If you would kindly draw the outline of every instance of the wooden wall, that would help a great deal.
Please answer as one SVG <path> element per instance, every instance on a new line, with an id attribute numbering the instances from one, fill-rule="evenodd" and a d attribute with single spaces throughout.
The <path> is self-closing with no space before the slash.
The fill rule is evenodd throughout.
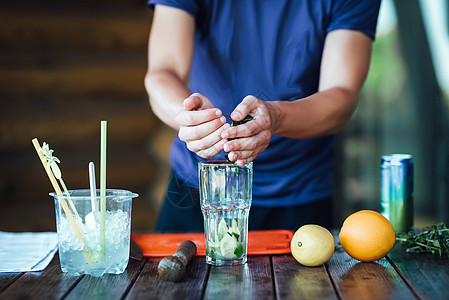
<path id="1" fill-rule="evenodd" d="M 99 180 L 99 154 L 100 120 L 108 120 L 108 139 L 107 184 L 108 188 L 124 188 L 139 193 L 140 197 L 133 202 L 133 231 L 150 232 L 153 228 L 168 174 L 167 149 L 175 133 L 166 127 L 152 114 L 143 84 L 147 65 L 146 52 L 152 13 L 147 7 L 145 0 L 43 1 L 26 0 L 22 1 L 2 1 L 0 5 L 0 160 L 0 231 L 32 231 L 55 230 L 54 204 L 48 195 L 52 188 L 30 140 L 36 136 L 41 144 L 45 141 L 55 150 L 54 155 L 61 159 L 60 168 L 68 188 L 88 188 L 88 162 L 95 161 L 97 168 L 97 183 Z"/>

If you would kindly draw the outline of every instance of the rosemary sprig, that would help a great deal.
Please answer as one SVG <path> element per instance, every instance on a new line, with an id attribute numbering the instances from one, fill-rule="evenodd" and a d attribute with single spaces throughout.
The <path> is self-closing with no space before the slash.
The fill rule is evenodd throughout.
<path id="1" fill-rule="evenodd" d="M 224 114 L 222 115 L 226 117 L 231 121 L 231 125 L 232 127 L 244 124 L 255 119 L 252 116 L 248 115 L 243 119 L 240 121 L 235 121 L 229 116 L 231 115 Z M 228 162 L 232 162 L 229 158 L 227 153 L 225 156 L 225 157 Z M 230 140 L 232 140 L 231 138 Z"/>
<path id="2" fill-rule="evenodd" d="M 401 233 L 397 234 L 396 240 L 405 243 L 407 246 L 407 252 L 414 253 L 426 253 L 439 254 L 439 256 L 446 255 L 449 257 L 449 229 L 444 222 L 435 225 L 427 226 L 425 230 L 416 234 L 414 231 L 410 231 L 407 233 Z"/>

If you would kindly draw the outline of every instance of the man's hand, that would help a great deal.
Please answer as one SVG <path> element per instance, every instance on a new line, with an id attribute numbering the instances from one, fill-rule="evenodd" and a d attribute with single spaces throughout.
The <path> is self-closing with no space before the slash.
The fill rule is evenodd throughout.
<path id="1" fill-rule="evenodd" d="M 226 119 L 222 114 L 221 110 L 215 108 L 208 98 L 196 92 L 183 101 L 184 109 L 176 115 L 175 120 L 179 125 L 179 130 L 178 135 L 180 139 L 186 143 L 188 149 L 203 158 L 211 158 L 221 151 L 226 141 L 222 139 L 221 135 L 224 130 L 230 127 L 230 125 L 226 123 Z"/>
<path id="2" fill-rule="evenodd" d="M 228 140 L 224 145 L 224 151 L 228 152 L 228 160 L 235 161 L 239 166 L 252 161 L 263 151 L 267 148 L 272 136 L 273 128 L 276 123 L 276 108 L 271 106 L 270 102 L 265 102 L 253 96 L 246 96 L 231 114 L 231 119 L 235 121 L 242 121 L 248 114 L 255 119 L 244 124 L 224 129 L 221 135 L 222 138 Z"/>

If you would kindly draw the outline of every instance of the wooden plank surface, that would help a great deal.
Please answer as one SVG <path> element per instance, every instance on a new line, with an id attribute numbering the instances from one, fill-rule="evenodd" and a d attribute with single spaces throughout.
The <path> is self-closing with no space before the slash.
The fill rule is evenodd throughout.
<path id="1" fill-rule="evenodd" d="M 271 266 L 269 256 L 249 256 L 247 264 L 236 266 L 211 266 L 210 272 L 206 289 L 204 299 L 274 299 L 273 282 L 271 270 Z"/>
<path id="2" fill-rule="evenodd" d="M 22 69 L 18 68 L 10 69 L 0 69 L 0 79 L 2 83 L 2 92 L 5 97 L 14 97 L 16 98 L 33 97 L 32 91 L 38 95 L 49 95 L 62 98 L 68 95 L 82 97 L 94 97 L 98 95 L 106 96 L 123 95 L 131 97 L 138 97 L 145 95 L 145 91 L 143 82 L 147 67 L 145 63 L 145 53 L 140 53 L 140 59 L 131 59 L 127 61 L 95 60 L 95 56 L 90 59 L 87 57 L 82 60 L 75 60 L 62 62 L 44 67 L 32 65 Z"/>
<path id="3" fill-rule="evenodd" d="M 161 258 L 149 258 L 146 264 L 137 280 L 128 293 L 126 299 L 200 299 L 206 283 L 207 274 L 210 268 L 210 267 L 206 265 L 204 257 L 194 257 L 192 261 L 187 265 L 185 277 L 177 282 L 167 282 L 165 281 L 157 275 L 157 268 Z"/>
<path id="4" fill-rule="evenodd" d="M 12 151 L 29 150 L 31 142 L 30 137 L 39 137 L 40 141 L 57 142 L 58 149 L 68 146 L 73 147 L 75 143 L 78 147 L 86 149 L 99 146 L 100 120 L 108 120 L 108 145 L 134 146 L 144 144 L 152 132 L 158 128 L 160 123 L 151 112 L 147 97 L 132 100 L 124 98 L 120 99 L 110 99 L 101 100 L 101 98 L 90 99 L 76 98 L 66 102 L 62 99 L 57 99 L 33 102 L 17 101 L 6 104 L 5 110 L 0 111 L 0 134 L 1 132 L 0 146 L 3 151 Z"/>
<path id="5" fill-rule="evenodd" d="M 360 263 L 341 251 L 337 251 L 326 265 L 313 268 L 304 267 L 297 263 L 291 255 L 259 256 L 250 256 L 246 265 L 238 266 L 214 267 L 206 264 L 204 257 L 195 257 L 187 267 L 186 276 L 177 283 L 163 281 L 157 274 L 157 267 L 161 258 L 145 258 L 141 261 L 131 260 L 125 272 L 119 275 L 108 275 L 98 278 L 90 276 L 70 276 L 60 270 L 58 254 L 43 272 L 9 273 L 0 273 L 0 299 L 163 299 L 336 299 L 448 299 L 449 269 L 449 258 L 423 254 L 407 254 L 397 246 L 390 254 L 390 258 L 371 263 Z M 407 284 L 417 291 L 416 296 Z"/>
<path id="6" fill-rule="evenodd" d="M 138 5 L 111 5 L 111 3 L 100 4 L 96 0 L 85 4 L 74 1 L 61 1 L 51 4 L 47 1 L 43 2 L 17 5 L 3 4 L 0 16 L 3 25 L 0 29 L 0 48 L 5 49 L 45 49 L 52 50 L 66 48 L 71 48 L 75 50 L 88 50 L 92 49 L 104 51 L 117 50 L 139 50 L 146 47 L 149 26 L 151 21 L 152 11 L 146 7 L 145 0 Z"/>
<path id="7" fill-rule="evenodd" d="M 338 299 L 329 277 L 324 266 L 314 267 L 312 268 L 301 265 L 290 255 L 274 256 L 272 258 L 276 293 L 277 299 Z"/>
<path id="8" fill-rule="evenodd" d="M 392 262 L 409 283 L 418 294 L 420 296 L 424 299 L 439 299 L 444 300 L 449 299 L 449 257 L 445 256 L 433 255 L 429 253 L 406 253 L 406 248 L 402 245 L 398 243 L 388 256 L 389 256 Z"/>
<path id="9" fill-rule="evenodd" d="M 352 258 L 342 250 L 335 252 L 331 259 L 327 264 L 329 273 L 334 283 L 341 298 L 346 299 L 353 299 L 357 300 L 366 299 L 415 299 L 415 296 L 406 284 L 395 270 L 385 258 L 375 262 L 367 263 L 360 262 Z"/>
<path id="10" fill-rule="evenodd" d="M 124 294 L 129 290 L 139 274 L 141 269 L 145 263 L 145 260 L 139 261 L 130 259 L 128 266 L 125 272 L 121 274 L 106 274 L 100 277 L 84 276 L 74 288 L 70 292 L 65 299 L 72 299 L 76 300 L 83 299 L 109 299 L 107 300 L 121 299 Z"/>
<path id="11" fill-rule="evenodd" d="M 63 273 L 60 268 L 59 256 L 56 254 L 52 261 L 46 269 L 40 272 L 28 272 L 12 283 L 4 292 L 0 294 L 0 299 L 6 299 L 10 300 L 19 299 L 61 299 L 72 287 L 76 285 L 80 277 L 76 276 L 71 276 L 66 273 Z"/>
<path id="12" fill-rule="evenodd" d="M 6 273 L 0 273 L 0 293 L 1 293 L 5 290 L 15 281 L 21 277 L 24 273 L 16 273 L 18 272 L 12 273 L 8 273 L 4 272 Z"/>
<path id="13" fill-rule="evenodd" d="M 147 46 L 152 14 L 145 0 L 69 0 L 65 1 L 53 0 L 39 1 L 25 0 L 20 2 L 3 0 L 0 4 L 0 66 L 0 89 L 2 93 L 0 115 L 0 147 L 2 171 L 0 175 L 0 198 L 3 204 L 0 216 L 3 231 L 45 231 L 54 229 L 54 214 L 48 193 L 52 189 L 30 141 L 37 136 L 41 142 L 48 141 L 61 161 L 63 176 L 69 188 L 83 188 L 87 186 L 87 162 L 99 160 L 99 120 L 108 120 L 108 187 L 129 189 L 141 195 L 137 200 L 133 228 L 143 231 L 152 231 L 163 196 L 169 166 L 168 159 L 158 153 L 168 153 L 168 147 L 156 143 L 164 132 L 162 123 L 151 111 L 143 82 L 147 67 Z M 21 222 L 17 222 L 19 213 Z"/>
<path id="14" fill-rule="evenodd" d="M 144 187 L 157 176 L 157 166 L 150 158 L 147 154 L 131 149 L 121 149 L 121 151 L 111 151 L 108 152 L 108 175 L 107 179 L 108 183 L 108 188 L 120 188 L 133 190 Z M 5 173 L 0 175 L 1 182 L 16 190 L 17 195 L 34 196 L 41 196 L 44 200 L 53 189 L 39 160 L 36 153 L 30 153 L 30 155 L 22 158 L 22 163 L 11 164 L 6 163 L 2 166 Z M 88 173 L 88 165 L 89 161 L 94 161 L 97 168 L 97 183 L 99 176 L 99 151 L 79 151 L 77 155 L 69 156 L 65 159 L 58 155 L 55 155 L 62 161 L 61 168 L 64 180 L 69 189 L 89 188 Z M 29 162 L 28 166 L 25 162 Z"/>

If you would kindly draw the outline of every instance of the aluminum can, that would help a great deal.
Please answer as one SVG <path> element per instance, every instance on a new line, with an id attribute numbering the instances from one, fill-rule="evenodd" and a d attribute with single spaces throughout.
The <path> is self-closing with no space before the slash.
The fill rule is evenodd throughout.
<path id="1" fill-rule="evenodd" d="M 381 161 L 381 212 L 390 222 L 393 226 L 395 232 L 407 232 L 413 228 L 413 194 L 414 190 L 413 183 L 414 179 L 412 155 L 406 154 L 394 154 L 392 155 L 383 155 Z"/>
<path id="2" fill-rule="evenodd" d="M 381 159 L 381 171 L 380 169 L 381 179 L 380 183 L 381 185 L 380 197 L 381 205 L 381 214 L 386 218 L 389 220 L 389 212 L 390 190 L 390 184 L 391 178 L 390 165 L 391 155 L 384 155 Z"/>

